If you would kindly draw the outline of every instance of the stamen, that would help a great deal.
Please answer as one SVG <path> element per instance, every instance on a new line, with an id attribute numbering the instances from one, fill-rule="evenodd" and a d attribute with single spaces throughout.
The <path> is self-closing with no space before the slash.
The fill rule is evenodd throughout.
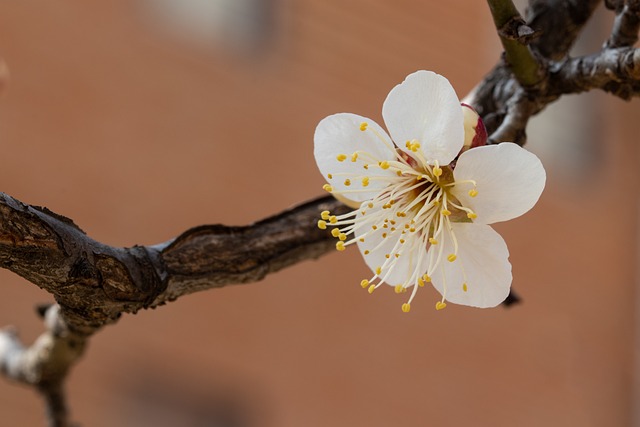
<path id="1" fill-rule="evenodd" d="M 367 122 L 362 122 L 359 127 L 361 131 L 363 131 L 367 130 L 368 124 Z"/>
<path id="2" fill-rule="evenodd" d="M 376 288 L 376 286 L 374 285 L 370 285 L 368 289 L 368 293 L 371 294 L 373 293 Z"/>
<path id="3" fill-rule="evenodd" d="M 478 191 L 475 188 L 470 190 L 469 191 L 468 193 L 470 197 L 476 197 L 478 195 Z"/>
<path id="4" fill-rule="evenodd" d="M 408 313 L 410 310 L 410 304 L 408 303 L 404 303 L 402 306 L 402 310 L 404 313 Z"/>
<path id="5" fill-rule="evenodd" d="M 363 288 L 367 288 L 369 285 L 369 280 L 368 280 L 365 279 L 360 282 L 360 286 Z"/>
<path id="6" fill-rule="evenodd" d="M 346 160 L 347 156 L 344 154 L 338 154 L 336 157 L 336 159 L 340 162 L 344 162 L 342 161 Z"/>
<path id="7" fill-rule="evenodd" d="M 318 228 L 323 230 L 327 228 L 327 224 L 326 221 L 322 220 L 318 220 L 317 227 L 318 225 Z"/>
<path id="8" fill-rule="evenodd" d="M 344 241 L 340 241 L 336 242 L 336 249 L 339 251 L 344 251 L 345 249 L 345 245 Z"/>
<path id="9" fill-rule="evenodd" d="M 326 210 L 321 212 L 321 218 L 324 220 L 328 220 L 330 215 L 330 211 Z"/>
<path id="10" fill-rule="evenodd" d="M 325 191 L 330 192 L 334 191 L 333 190 L 333 187 L 331 185 L 327 184 L 326 184 L 322 187 Z"/>
<path id="11" fill-rule="evenodd" d="M 447 304 L 443 301 L 438 301 L 435 306 L 436 310 L 438 310 L 438 311 L 443 309 L 446 308 Z"/>

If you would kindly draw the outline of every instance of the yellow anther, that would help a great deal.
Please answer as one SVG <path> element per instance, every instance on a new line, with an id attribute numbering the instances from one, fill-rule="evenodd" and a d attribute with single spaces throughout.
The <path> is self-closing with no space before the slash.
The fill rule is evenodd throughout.
<path id="1" fill-rule="evenodd" d="M 475 219 L 477 218 L 477 214 L 473 212 L 468 212 L 467 215 L 468 218 L 471 219 Z"/>
<path id="2" fill-rule="evenodd" d="M 364 253 L 364 255 L 367 255 L 371 252 L 369 250 L 365 250 Z"/>
<path id="3" fill-rule="evenodd" d="M 406 148 L 410 148 L 411 144 L 411 141 L 407 140 L 405 144 Z"/>
<path id="4" fill-rule="evenodd" d="M 335 228 L 331 230 L 331 232 L 332 236 L 337 238 L 339 236 L 340 232 L 341 231 L 337 228 Z"/>
<path id="5" fill-rule="evenodd" d="M 387 237 L 387 233 L 382 233 L 382 238 L 386 238 Z"/>
<path id="6" fill-rule="evenodd" d="M 391 206 L 388 202 L 386 205 L 385 203 L 382 207 L 383 209 L 387 209 L 391 208 Z"/>
<path id="7" fill-rule="evenodd" d="M 344 184 L 346 186 L 350 186 L 351 184 L 351 180 L 349 179 L 345 179 Z"/>
<path id="8" fill-rule="evenodd" d="M 322 220 L 318 220 L 317 227 L 318 225 L 318 228 L 323 230 L 327 228 L 327 224 L 326 221 Z"/>
<path id="9" fill-rule="evenodd" d="M 448 255 L 447 259 L 449 262 L 453 262 L 457 259 L 457 255 L 453 254 L 449 254 L 451 255 Z"/>
<path id="10" fill-rule="evenodd" d="M 438 301 L 435 306 L 436 310 L 441 310 L 445 308 L 446 308 L 447 304 L 446 303 L 442 301 Z"/>
<path id="11" fill-rule="evenodd" d="M 340 233 L 338 236 L 339 240 L 344 241 L 347 239 L 347 235 L 344 233 Z"/>
<path id="12" fill-rule="evenodd" d="M 375 271 L 376 275 L 380 275 L 381 273 L 381 267 L 377 267 Z"/>
<path id="13" fill-rule="evenodd" d="M 369 177 L 366 177 L 362 178 L 362 185 L 363 187 L 367 187 L 369 184 L 370 179 Z"/>
<path id="14" fill-rule="evenodd" d="M 397 170 L 396 172 L 397 176 L 402 176 L 402 172 L 401 170 Z"/>
<path id="15" fill-rule="evenodd" d="M 367 164 L 363 165 L 363 168 L 368 170 L 369 166 L 370 165 Z"/>
<path id="16" fill-rule="evenodd" d="M 412 227 L 408 230 L 411 232 L 415 232 L 416 230 L 416 229 Z"/>
<path id="17" fill-rule="evenodd" d="M 323 185 L 323 189 L 328 192 L 332 192 L 333 190 L 332 186 L 328 184 L 324 184 L 326 185 Z"/>
<path id="18" fill-rule="evenodd" d="M 365 279 L 360 282 L 360 286 L 363 288 L 367 288 L 369 285 L 369 280 L 368 280 Z"/>
<path id="19" fill-rule="evenodd" d="M 344 162 L 342 161 L 346 160 L 347 156 L 344 154 L 338 154 L 336 157 L 336 159 L 340 162 Z"/>
<path id="20" fill-rule="evenodd" d="M 375 230 L 379 229 L 378 228 L 376 225 L 372 225 L 372 229 Z"/>
<path id="21" fill-rule="evenodd" d="M 404 313 L 408 313 L 410 310 L 410 304 L 408 303 L 404 303 L 402 306 L 402 310 Z"/>
<path id="22" fill-rule="evenodd" d="M 403 292 L 403 288 L 404 288 L 402 284 L 398 284 L 400 285 L 396 285 L 394 289 L 395 293 L 399 294 Z"/>
<path id="23" fill-rule="evenodd" d="M 451 213 L 448 209 L 445 209 L 441 210 L 441 215 L 446 216 L 450 216 L 451 214 Z"/>
<path id="24" fill-rule="evenodd" d="M 400 244 L 404 244 L 405 243 L 405 239 L 401 239 L 399 240 Z"/>
<path id="25" fill-rule="evenodd" d="M 383 161 L 378 163 L 381 169 L 385 170 L 389 168 L 390 166 L 388 162 L 389 161 Z"/>
<path id="26" fill-rule="evenodd" d="M 366 122 L 362 122 L 359 127 L 361 131 L 365 131 L 367 129 L 368 125 L 368 123 Z"/>
<path id="27" fill-rule="evenodd" d="M 328 179 L 332 179 L 333 177 L 334 176 L 330 173 L 328 174 L 327 175 Z"/>
<path id="28" fill-rule="evenodd" d="M 398 253 L 396 253 L 394 254 L 395 258 L 399 258 L 400 254 Z"/>
<path id="29" fill-rule="evenodd" d="M 436 165 L 433 169 L 433 175 L 436 177 L 440 177 L 442 175 L 443 171 L 440 167 Z"/>
<path id="30" fill-rule="evenodd" d="M 393 205 L 397 202 L 393 199 L 391 199 L 389 202 L 390 205 Z"/>
<path id="31" fill-rule="evenodd" d="M 422 278 L 418 278 L 418 283 L 419 287 L 424 287 L 425 285 L 425 283 L 423 279 Z"/>
<path id="32" fill-rule="evenodd" d="M 371 294 L 373 293 L 376 287 L 375 285 L 370 285 L 368 289 L 368 293 Z"/>
<path id="33" fill-rule="evenodd" d="M 430 203 L 434 206 L 438 206 L 440 205 L 440 201 L 438 200 L 434 200 Z"/>
<path id="34" fill-rule="evenodd" d="M 332 224 L 336 224 L 337 222 L 337 217 L 334 215 L 333 215 L 329 217 L 329 222 Z"/>
<path id="35" fill-rule="evenodd" d="M 336 249 L 339 251 L 344 251 L 345 249 L 345 245 L 343 241 L 340 241 L 336 242 Z"/>
<path id="36" fill-rule="evenodd" d="M 330 211 L 326 210 L 321 212 L 321 218 L 324 220 L 329 220 L 330 215 Z"/>
<path id="37" fill-rule="evenodd" d="M 467 284 L 465 283 L 463 283 L 462 288 L 464 292 L 467 292 L 468 290 Z"/>
<path id="38" fill-rule="evenodd" d="M 374 207 L 374 204 L 370 202 L 369 202 L 367 206 L 369 207 L 367 208 L 371 208 L 370 209 Z"/>
<path id="39" fill-rule="evenodd" d="M 358 157 L 358 153 L 356 152 L 354 152 L 351 156 L 351 162 L 356 162 L 356 161 Z"/>
<path id="40" fill-rule="evenodd" d="M 424 274 L 422 278 L 423 278 L 423 279 L 426 283 L 430 283 L 431 282 L 431 278 L 428 274 Z"/>
<path id="41" fill-rule="evenodd" d="M 390 254 L 385 254 L 385 258 L 388 259 L 390 258 Z"/>
<path id="42" fill-rule="evenodd" d="M 383 224 L 383 228 L 386 228 L 384 229 L 388 228 L 388 224 L 384 223 L 386 224 Z"/>
<path id="43" fill-rule="evenodd" d="M 360 242 L 364 242 L 366 240 L 364 238 L 360 238 L 359 240 Z"/>
<path id="44" fill-rule="evenodd" d="M 468 193 L 470 197 L 476 197 L 478 193 L 478 192 L 475 188 L 470 190 L 469 191 Z"/>
<path id="45" fill-rule="evenodd" d="M 420 145 L 418 141 L 414 139 L 414 141 L 413 139 L 408 147 L 412 152 L 417 152 L 417 151 L 420 147 Z"/>
<path id="46" fill-rule="evenodd" d="M 431 245 L 436 245 L 438 244 L 438 240 L 432 237 L 431 236 L 428 240 Z"/>
<path id="47" fill-rule="evenodd" d="M 396 222 L 397 221 L 393 220 L 388 221 L 393 225 L 397 224 L 396 223 Z"/>

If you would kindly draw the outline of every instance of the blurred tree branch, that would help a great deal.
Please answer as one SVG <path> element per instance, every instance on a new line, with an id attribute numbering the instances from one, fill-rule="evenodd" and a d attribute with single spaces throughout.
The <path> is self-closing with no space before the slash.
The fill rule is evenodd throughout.
<path id="1" fill-rule="evenodd" d="M 41 309 L 46 331 L 29 347 L 24 347 L 13 329 L 0 330 L 0 368 L 6 377 L 35 387 L 43 396 L 47 405 L 50 426 L 63 427 L 70 425 L 63 387 L 69 369 L 82 355 L 89 338 L 103 326 L 117 321 L 121 314 L 158 306 L 187 294 L 226 285 L 259 281 L 268 274 L 307 259 L 318 257 L 334 249 L 334 238 L 316 227 L 320 211 L 345 212 L 349 209 L 330 196 L 316 199 L 248 226 L 207 225 L 191 229 L 171 241 L 156 245 L 116 248 L 94 241 L 69 219 L 43 208 L 26 205 L 0 192 L 0 266 L 16 273 L 53 295 L 57 304 Z M 563 95 L 598 89 L 609 92 L 623 99 L 640 95 L 640 51 L 632 46 L 637 40 L 640 23 L 640 0 L 605 0 L 606 6 L 616 12 L 612 33 L 599 53 L 570 59 L 568 52 L 580 31 L 601 1 L 597 0 L 531 0 L 525 21 L 510 0 L 487 0 L 505 52 L 502 59 L 464 101 L 476 108 L 485 121 L 492 142 L 513 141 L 522 145 L 526 140 L 525 129 L 529 118 Z M 507 302 L 518 301 L 512 295 Z"/>

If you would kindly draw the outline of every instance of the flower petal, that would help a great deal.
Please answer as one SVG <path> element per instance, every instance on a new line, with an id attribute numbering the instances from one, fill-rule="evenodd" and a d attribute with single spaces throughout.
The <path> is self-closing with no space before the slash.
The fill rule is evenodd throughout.
<path id="1" fill-rule="evenodd" d="M 421 150 L 429 164 L 434 164 L 436 160 L 441 165 L 448 165 L 458 154 L 464 142 L 463 113 L 456 93 L 446 78 L 433 72 L 423 70 L 411 74 L 401 83 L 392 89 L 383 105 L 383 118 L 391 136 L 399 148 L 411 155 L 416 156 L 406 146 L 406 142 L 415 139 L 421 144 Z"/>
<path id="2" fill-rule="evenodd" d="M 490 224 L 515 218 L 525 213 L 533 207 L 538 200 L 545 186 L 546 176 L 545 170 L 537 156 L 513 143 L 502 143 L 497 145 L 484 146 L 471 149 L 463 153 L 458 160 L 454 172 L 455 181 L 474 180 L 477 184 L 477 197 L 471 197 L 468 192 L 472 188 L 471 184 L 459 184 L 452 189 L 452 193 L 464 206 L 473 210 L 477 215 L 476 223 Z"/>
<path id="3" fill-rule="evenodd" d="M 427 265 L 426 260 L 426 246 L 422 244 L 417 234 L 401 234 L 405 224 L 410 220 L 398 218 L 394 227 L 396 231 L 391 231 L 391 227 L 383 228 L 382 224 L 367 223 L 355 232 L 358 239 L 357 245 L 367 265 L 374 273 L 380 267 L 382 272 L 378 275 L 388 284 L 393 286 L 404 284 L 408 287 L 414 283 L 410 281 L 417 267 L 421 267 L 419 274 L 426 272 Z M 367 214 L 363 215 L 361 210 L 358 214 L 356 220 L 365 224 L 363 216 L 373 215 L 375 211 L 382 208 L 375 207 L 367 210 Z M 371 225 L 377 225 L 377 230 L 372 229 Z M 400 243 L 400 239 L 404 239 L 404 243 Z"/>
<path id="4" fill-rule="evenodd" d="M 360 202 L 372 198 L 383 188 L 387 186 L 387 181 L 383 179 L 375 179 L 376 177 L 393 176 L 393 171 L 382 169 L 376 166 L 365 169 L 364 165 L 370 163 L 377 164 L 377 161 L 392 160 L 396 158 L 392 142 L 384 130 L 372 120 L 358 115 L 347 113 L 340 113 L 325 118 L 318 124 L 314 136 L 314 154 L 318 167 L 325 178 L 333 188 L 335 192 L 339 193 L 351 200 Z M 355 161 L 351 161 L 353 152 L 367 152 L 366 156 L 361 153 Z M 346 160 L 340 161 L 336 157 L 341 154 L 346 156 Z M 362 179 L 369 178 L 367 187 L 363 187 Z M 367 123 L 367 129 L 362 131 L 360 127 L 362 123 Z M 345 185 L 347 178 L 350 184 Z"/>
<path id="5" fill-rule="evenodd" d="M 452 223 L 452 229 L 458 242 L 459 247 L 456 260 L 452 262 L 445 260 L 433 274 L 432 281 L 435 287 L 448 301 L 458 304 L 482 308 L 494 307 L 504 301 L 508 294 L 512 280 L 511 265 L 508 260 L 509 253 L 506 244 L 501 236 L 488 225 L 465 223 Z M 444 244 L 445 253 L 453 253 L 453 243 L 451 239 L 445 239 Z"/>

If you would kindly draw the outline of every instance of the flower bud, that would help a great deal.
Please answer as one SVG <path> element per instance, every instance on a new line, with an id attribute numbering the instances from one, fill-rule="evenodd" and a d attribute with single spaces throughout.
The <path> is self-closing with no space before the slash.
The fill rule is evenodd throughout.
<path id="1" fill-rule="evenodd" d="M 482 120 L 476 111 L 469 105 L 462 103 L 461 105 L 463 110 L 464 124 L 465 138 L 464 145 L 461 151 L 465 151 L 468 149 L 486 145 L 487 139 L 487 132 Z"/>

